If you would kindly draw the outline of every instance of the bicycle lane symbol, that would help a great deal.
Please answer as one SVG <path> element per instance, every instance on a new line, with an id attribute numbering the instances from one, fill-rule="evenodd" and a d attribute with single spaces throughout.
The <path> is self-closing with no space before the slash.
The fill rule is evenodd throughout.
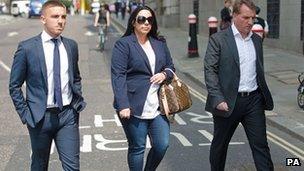
<path id="1" fill-rule="evenodd" d="M 87 134 L 81 135 L 81 142 L 80 151 L 83 153 L 89 153 L 95 150 L 106 151 L 122 151 L 127 150 L 127 139 L 111 139 L 100 133 L 101 134 Z M 186 135 L 180 132 L 172 131 L 170 133 L 172 141 L 178 141 L 181 145 L 185 147 L 200 146 L 210 146 L 212 141 L 213 137 L 212 133 L 204 129 L 196 129 L 197 133 L 202 136 L 202 142 L 197 144 L 193 144 L 189 139 L 189 135 Z M 209 120 L 213 117 L 209 112 L 205 115 L 192 112 L 185 112 L 182 116 L 186 115 L 191 117 L 187 122 L 177 113 L 175 119 L 177 125 L 183 126 L 188 125 L 188 123 L 208 124 L 209 125 L 213 124 L 213 122 Z M 80 129 L 87 129 L 106 128 L 105 123 L 113 123 L 119 128 L 123 127 L 122 126 L 117 115 L 114 114 L 112 119 L 106 119 L 101 115 L 94 115 L 94 127 L 88 126 L 81 126 Z M 246 144 L 243 142 L 230 142 L 230 145 L 241 145 Z M 147 139 L 146 148 L 151 148 L 150 140 L 148 136 Z M 119 131 L 114 131 L 113 137 L 118 137 L 114 134 L 120 135 Z M 51 150 L 51 154 L 53 154 L 55 146 L 53 142 Z M 192 133 L 195 134 L 195 132 Z"/>

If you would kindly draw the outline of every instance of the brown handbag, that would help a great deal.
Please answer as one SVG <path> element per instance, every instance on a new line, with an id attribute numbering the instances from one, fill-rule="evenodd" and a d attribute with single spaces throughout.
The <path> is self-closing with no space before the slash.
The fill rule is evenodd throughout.
<path id="1" fill-rule="evenodd" d="M 163 83 L 160 88 L 159 95 L 160 111 L 168 116 L 185 110 L 191 107 L 192 103 L 192 102 L 189 91 L 188 86 L 178 78 L 176 74 L 170 69 L 166 69 L 166 70 L 170 70 L 173 74 L 173 79 L 168 83 Z"/>

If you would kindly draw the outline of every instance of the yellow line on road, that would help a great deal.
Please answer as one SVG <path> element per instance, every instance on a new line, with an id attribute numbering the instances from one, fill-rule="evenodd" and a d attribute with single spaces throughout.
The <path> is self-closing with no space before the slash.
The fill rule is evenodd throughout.
<path id="1" fill-rule="evenodd" d="M 10 72 L 11 70 L 4 62 L 0 60 L 0 66 L 4 68 L 6 71 Z"/>
<path id="2" fill-rule="evenodd" d="M 267 138 L 274 142 L 275 143 L 288 151 L 298 157 L 303 161 L 304 159 L 304 151 L 297 147 L 291 144 L 285 140 L 272 133 L 268 131 L 267 132 Z"/>
<path id="3" fill-rule="evenodd" d="M 118 32 L 122 35 L 124 32 L 124 31 L 120 29 L 120 28 L 115 22 L 111 22 L 111 23 L 113 26 L 114 27 L 115 27 Z"/>
<path id="4" fill-rule="evenodd" d="M 283 148 L 292 154 L 298 157 L 303 161 L 304 159 L 304 151 L 297 147 L 289 143 L 285 140 L 282 138 L 281 138 L 273 133 L 272 133 L 269 131 L 267 131 L 267 137 L 269 140 Z M 189 89 L 191 94 L 203 102 L 206 103 L 206 96 L 205 96 L 197 91 L 193 88 L 189 86 L 188 87 Z"/>

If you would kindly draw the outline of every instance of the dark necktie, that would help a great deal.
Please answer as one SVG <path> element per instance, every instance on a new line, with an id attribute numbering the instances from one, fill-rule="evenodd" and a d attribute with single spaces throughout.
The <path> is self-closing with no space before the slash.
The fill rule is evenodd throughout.
<path id="1" fill-rule="evenodd" d="M 54 39 L 51 39 L 54 44 L 54 54 L 53 67 L 54 85 L 54 103 L 57 104 L 61 111 L 63 107 L 62 99 L 61 84 L 60 67 L 60 56 L 58 44 L 58 39 L 52 38 Z"/>

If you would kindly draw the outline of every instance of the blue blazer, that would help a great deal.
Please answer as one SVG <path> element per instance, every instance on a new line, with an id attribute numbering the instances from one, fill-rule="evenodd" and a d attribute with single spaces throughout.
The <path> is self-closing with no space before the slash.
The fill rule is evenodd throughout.
<path id="1" fill-rule="evenodd" d="M 113 51 L 111 63 L 111 72 L 112 86 L 114 94 L 114 108 L 118 111 L 127 108 L 131 108 L 131 114 L 139 116 L 142 115 L 143 108 L 151 84 L 150 79 L 153 75 L 151 69 L 148 58 L 139 43 L 134 33 L 130 35 L 120 38 L 115 44 Z M 164 69 L 169 68 L 175 70 L 169 50 L 165 42 L 150 37 L 149 40 L 154 51 L 156 58 L 155 70 L 155 74 L 164 71 L 166 72 L 168 80 L 172 79 L 173 75 L 170 71 Z"/>
<path id="2" fill-rule="evenodd" d="M 9 92 L 17 112 L 19 115 L 23 124 L 27 124 L 34 128 L 39 121 L 43 118 L 47 107 L 47 96 L 48 92 L 47 73 L 45 59 L 41 37 L 41 33 L 39 35 L 19 43 L 17 50 L 15 53 L 11 71 L 9 87 Z M 81 89 L 81 79 L 78 64 L 78 44 L 73 40 L 62 37 L 62 41 L 66 49 L 68 58 L 68 63 L 69 83 L 73 96 L 71 104 L 74 109 L 78 112 L 84 109 L 85 105 L 86 105 L 83 99 Z M 21 87 L 26 80 L 26 99 L 24 96 Z"/>

